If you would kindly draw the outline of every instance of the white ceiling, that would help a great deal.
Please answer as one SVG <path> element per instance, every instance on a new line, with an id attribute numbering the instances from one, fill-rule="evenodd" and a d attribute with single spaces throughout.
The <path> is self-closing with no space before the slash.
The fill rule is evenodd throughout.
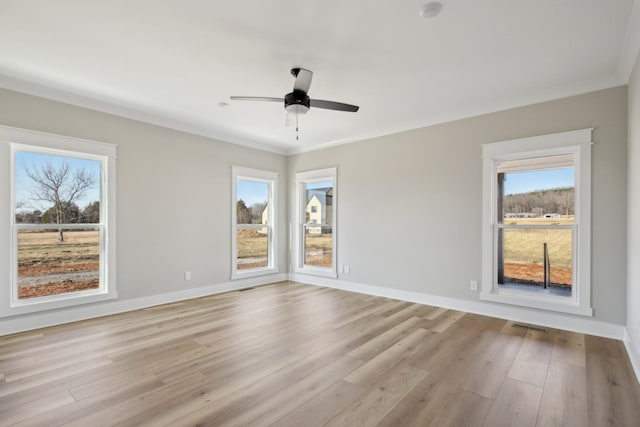
<path id="1" fill-rule="evenodd" d="M 298 152 L 390 133 L 469 116 L 624 84 L 626 84 L 640 44 L 640 7 L 631 0 L 441 0 L 444 9 L 435 19 L 422 18 L 417 11 L 428 1 L 334 0 L 247 0 L 243 1 L 187 0 L 0 0 L 0 86 L 220 139 L 284 153 Z M 293 78 L 288 71 L 297 65 L 314 71 L 309 97 L 360 105 L 358 114 L 312 108 L 300 121 L 300 141 L 296 141 L 294 128 L 285 127 L 285 111 L 281 104 L 229 101 L 231 95 L 281 97 L 292 90 Z"/>

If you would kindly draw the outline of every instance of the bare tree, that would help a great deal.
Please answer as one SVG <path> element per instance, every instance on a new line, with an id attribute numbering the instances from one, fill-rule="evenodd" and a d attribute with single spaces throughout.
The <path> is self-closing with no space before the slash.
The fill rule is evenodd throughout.
<path id="1" fill-rule="evenodd" d="M 267 202 L 262 202 L 264 203 L 254 203 L 254 204 L 250 206 L 252 221 L 255 224 L 261 224 L 262 222 L 262 216 L 264 211 L 267 206 Z"/>
<path id="2" fill-rule="evenodd" d="M 85 196 L 87 191 L 96 185 L 96 176 L 82 168 L 72 168 L 69 162 L 65 161 L 59 165 L 49 163 L 33 168 L 25 167 L 26 174 L 32 181 L 34 185 L 30 197 L 33 201 L 52 203 L 49 209 L 51 213 L 50 218 L 51 223 L 61 224 L 77 222 L 78 218 L 74 217 L 76 210 L 68 209 Z M 63 228 L 59 228 L 59 241 L 64 242 Z"/>

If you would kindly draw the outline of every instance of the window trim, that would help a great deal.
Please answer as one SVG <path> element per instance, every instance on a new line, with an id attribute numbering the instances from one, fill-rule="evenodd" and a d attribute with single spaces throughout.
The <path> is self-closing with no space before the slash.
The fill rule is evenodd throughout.
<path id="1" fill-rule="evenodd" d="M 277 254 L 278 248 L 277 229 L 277 199 L 278 173 L 270 171 L 249 168 L 237 166 L 232 166 L 231 217 L 232 238 L 231 239 L 231 279 L 236 280 L 245 278 L 261 276 L 278 273 L 278 259 Z M 263 182 L 268 184 L 268 221 L 267 225 L 268 229 L 268 263 L 267 267 L 263 267 L 245 270 L 238 270 L 237 265 L 237 229 L 239 224 L 237 224 L 237 182 L 239 179 L 257 182 Z M 264 224 L 256 224 L 256 227 L 264 227 Z"/>
<path id="2" fill-rule="evenodd" d="M 294 261 L 293 265 L 296 273 L 334 278 L 338 278 L 337 269 L 337 236 L 338 232 L 337 227 L 338 200 L 337 167 L 329 168 L 296 173 L 296 224 L 294 228 L 294 244 L 295 250 L 293 255 Z M 333 185 L 332 214 L 332 223 L 327 225 L 331 225 L 332 229 L 332 268 L 312 266 L 304 264 L 304 233 L 306 204 L 302 202 L 306 200 L 305 185 L 313 183 L 326 181 L 331 180 Z"/>
<path id="3" fill-rule="evenodd" d="M 0 306 L 0 317 L 32 313 L 108 300 L 117 298 L 116 279 L 116 156 L 117 145 L 47 133 L 4 126 L 0 126 L 0 143 L 8 145 L 7 158 L 1 161 L 8 163 L 10 174 L 7 188 L 0 189 L 0 194 L 6 192 L 9 209 L 9 216 L 6 231 L 9 235 L 7 240 L 10 244 L 8 265 L 9 279 L 9 286 L 0 288 L 0 300 L 4 301 Z M 15 223 L 15 151 L 24 151 L 97 160 L 101 162 L 101 193 L 100 208 L 101 222 L 97 225 L 101 230 L 100 261 L 100 272 L 101 288 L 96 290 L 81 291 L 26 300 L 17 300 L 17 250 L 16 233 L 18 228 L 24 228 Z"/>
<path id="4" fill-rule="evenodd" d="M 482 243 L 482 282 L 480 299 L 490 301 L 587 316 L 593 316 L 593 310 L 591 306 L 590 262 L 591 254 L 591 162 L 592 128 L 557 133 L 486 144 L 483 144 L 483 195 L 482 222 L 483 226 Z M 544 296 L 515 291 L 498 290 L 496 282 L 496 268 L 495 263 L 497 247 L 495 228 L 497 221 L 497 163 L 501 161 L 525 159 L 546 156 L 562 155 L 575 154 L 575 209 L 574 222 L 575 232 L 573 245 L 574 287 L 571 298 L 563 297 Z"/>

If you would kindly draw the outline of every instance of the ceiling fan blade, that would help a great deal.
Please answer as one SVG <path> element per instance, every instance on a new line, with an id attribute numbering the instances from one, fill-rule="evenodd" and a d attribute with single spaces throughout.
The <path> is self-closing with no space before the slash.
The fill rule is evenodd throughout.
<path id="1" fill-rule="evenodd" d="M 311 107 L 342 111 L 351 112 L 356 112 L 359 110 L 359 106 L 336 102 L 331 101 L 311 99 L 310 102 Z"/>
<path id="2" fill-rule="evenodd" d="M 284 102 L 284 98 L 266 97 L 260 97 L 240 96 L 231 96 L 230 99 L 233 100 L 254 101 L 258 101 L 277 102 Z"/>
<path id="3" fill-rule="evenodd" d="M 298 90 L 307 93 L 309 90 L 313 74 L 311 71 L 304 69 L 300 68 L 296 77 L 294 84 L 294 90 Z"/>

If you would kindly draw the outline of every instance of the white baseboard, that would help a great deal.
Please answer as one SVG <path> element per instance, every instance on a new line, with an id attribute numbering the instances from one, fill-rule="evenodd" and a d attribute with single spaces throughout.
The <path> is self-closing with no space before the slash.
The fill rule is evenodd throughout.
<path id="1" fill-rule="evenodd" d="M 54 310 L 5 318 L 0 321 L 0 336 L 83 320 L 115 314 L 149 307 L 231 291 L 237 290 L 253 286 L 265 285 L 287 280 L 289 275 L 285 273 L 244 279 L 213 285 L 193 288 L 151 296 L 124 300 L 114 300 L 102 303 L 90 304 L 84 306 Z"/>
<path id="2" fill-rule="evenodd" d="M 634 343 L 634 342 L 629 333 L 627 327 L 624 330 L 624 337 L 623 341 L 628 354 L 630 360 L 637 378 L 638 382 L 640 382 L 640 348 L 639 343 Z"/>
<path id="3" fill-rule="evenodd" d="M 302 283 L 328 287 L 354 292 L 435 306 L 514 321 L 532 324 L 621 340 L 624 338 L 624 326 L 573 316 L 489 302 L 460 299 L 370 285 L 323 277 L 292 273 L 290 276 L 290 280 Z"/>
<path id="4" fill-rule="evenodd" d="M 611 338 L 623 340 L 636 375 L 640 382 L 640 348 L 634 343 L 625 327 L 594 320 L 532 310 L 480 301 L 465 300 L 352 282 L 336 279 L 293 273 L 291 274 L 278 274 L 240 280 L 145 297 L 126 300 L 118 300 L 65 309 L 61 309 L 3 319 L 0 323 L 0 336 L 109 315 L 241 289 L 252 286 L 260 286 L 290 280 L 302 283 L 321 286 L 435 306 L 510 320 Z"/>

